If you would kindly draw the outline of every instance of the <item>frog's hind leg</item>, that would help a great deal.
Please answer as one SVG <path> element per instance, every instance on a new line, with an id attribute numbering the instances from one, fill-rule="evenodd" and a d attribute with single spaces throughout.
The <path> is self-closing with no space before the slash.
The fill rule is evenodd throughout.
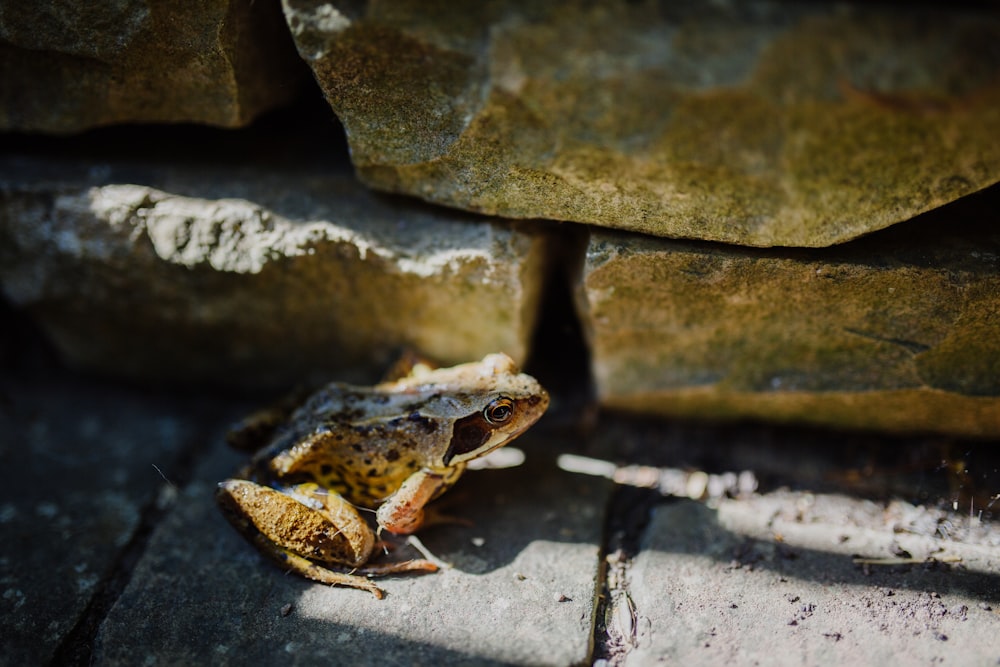
<path id="1" fill-rule="evenodd" d="M 324 583 L 365 589 L 381 599 L 382 591 L 366 578 L 332 570 L 310 559 L 327 563 L 336 563 L 355 568 L 366 562 L 374 547 L 374 537 L 371 530 L 353 507 L 337 494 L 329 494 L 321 501 L 311 502 L 309 507 L 287 494 L 246 480 L 230 479 L 219 484 L 216 499 L 226 518 L 242 535 L 268 557 L 302 576 Z"/>
<path id="2" fill-rule="evenodd" d="M 434 370 L 440 365 L 426 357 L 419 354 L 412 348 L 405 348 L 399 357 L 380 379 L 382 383 L 394 382 L 400 379 L 422 375 Z"/>
<path id="3" fill-rule="evenodd" d="M 305 503 L 323 504 L 330 516 L 331 520 L 339 526 L 343 525 L 351 528 L 349 539 L 354 536 L 352 542 L 366 540 L 365 547 L 370 556 L 376 545 L 375 536 L 370 527 L 362 520 L 355 507 L 337 493 L 323 488 L 313 483 L 305 483 L 286 489 L 290 496 L 299 498 Z M 428 559 L 412 559 L 407 561 L 375 564 L 365 564 L 351 571 L 364 575 L 375 576 L 421 571 L 427 572 L 440 570 L 438 563 Z M 369 547 L 367 540 L 372 540 Z M 361 560 L 356 557 L 354 562 Z"/>
<path id="4" fill-rule="evenodd" d="M 366 590 L 381 599 L 384 593 L 366 577 L 330 569 L 323 564 L 342 565 L 356 570 L 367 562 L 374 548 L 374 534 L 352 505 L 339 495 L 321 490 L 314 484 L 303 484 L 283 492 L 245 480 L 231 479 L 219 484 L 216 499 L 228 521 L 264 554 L 279 564 L 300 575 L 325 584 L 346 586 Z M 361 570 L 363 574 L 383 574 L 408 571 L 438 569 L 432 564 L 421 560 Z"/>

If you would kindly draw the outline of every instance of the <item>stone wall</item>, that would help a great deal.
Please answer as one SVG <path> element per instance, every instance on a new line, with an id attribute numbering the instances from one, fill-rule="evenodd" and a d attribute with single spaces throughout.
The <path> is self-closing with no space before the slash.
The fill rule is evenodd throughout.
<path id="1" fill-rule="evenodd" d="M 331 3 L 296 0 L 181 5 L 153 0 L 100 9 L 46 1 L 29 11 L 0 0 L 0 124 L 10 148 L 0 157 L 0 284 L 6 299 L 32 317 L 68 364 L 145 382 L 210 383 L 226 387 L 284 387 L 331 377 L 370 382 L 405 348 L 451 364 L 502 350 L 522 362 L 554 366 L 560 345 L 531 348 L 539 321 L 551 337 L 567 323 L 552 320 L 554 282 L 566 280 L 587 343 L 596 398 L 606 408 L 663 416 L 805 422 L 823 426 L 1000 436 L 1000 190 L 1000 48 L 1000 15 L 990 10 L 775 2 L 688 4 L 676 9 L 652 3 L 490 3 L 460 12 L 443 3 Z"/>

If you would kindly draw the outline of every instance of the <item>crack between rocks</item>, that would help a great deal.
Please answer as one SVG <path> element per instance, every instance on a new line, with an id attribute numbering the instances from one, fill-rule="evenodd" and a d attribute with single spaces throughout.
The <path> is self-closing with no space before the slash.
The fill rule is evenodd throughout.
<path id="1" fill-rule="evenodd" d="M 847 333 L 865 338 L 876 342 L 885 343 L 901 347 L 913 355 L 918 355 L 931 349 L 929 345 L 899 338 L 883 336 L 857 329 L 846 327 L 842 329 Z"/>
<path id="2" fill-rule="evenodd" d="M 177 498 L 191 480 L 198 465 L 207 451 L 203 452 L 203 433 L 197 433 L 181 447 L 173 466 L 171 479 L 165 479 L 154 497 L 141 509 L 139 521 L 127 544 L 122 548 L 97 586 L 93 595 L 71 631 L 67 633 L 55 651 L 49 664 L 53 666 L 78 665 L 90 665 L 100 628 L 102 624 L 130 582 L 135 569 L 145 552 L 152 536 L 164 517 L 171 511 Z"/>
<path id="3" fill-rule="evenodd" d="M 616 485 L 608 504 L 601 550 L 598 585 L 598 600 L 595 618 L 591 664 L 612 667 L 622 664 L 628 654 L 637 644 L 637 613 L 630 596 L 630 569 L 641 548 L 642 539 L 649 524 L 654 506 L 667 500 L 655 489 Z"/>
<path id="4" fill-rule="evenodd" d="M 526 368 L 539 379 L 555 398 L 553 408 L 546 417 L 549 428 L 578 435 L 587 432 L 595 416 L 596 392 L 591 371 L 591 352 L 585 332 L 581 310 L 585 305 L 581 298 L 583 271 L 589 234 L 586 229 L 574 229 L 556 224 L 547 224 L 541 228 L 549 235 L 545 250 L 547 267 L 542 294 L 536 306 L 537 315 Z M 621 492 L 621 487 L 616 487 L 605 509 L 605 519 L 598 552 L 597 594 L 592 602 L 593 624 L 590 630 L 588 652 L 581 664 L 592 664 L 597 654 L 605 646 L 603 616 L 606 605 L 607 577 L 607 555 L 609 550 L 614 500 Z"/>
<path id="5" fill-rule="evenodd" d="M 608 529 L 611 513 L 611 508 L 614 502 L 613 496 L 609 501 L 601 543 L 598 555 L 598 569 L 596 587 L 597 593 L 594 602 L 592 635 L 590 645 L 590 654 L 588 664 L 595 664 L 599 660 L 606 659 L 607 650 L 606 649 L 607 641 L 606 624 L 604 620 L 607 612 L 609 588 L 608 581 L 608 558 L 609 548 Z"/>

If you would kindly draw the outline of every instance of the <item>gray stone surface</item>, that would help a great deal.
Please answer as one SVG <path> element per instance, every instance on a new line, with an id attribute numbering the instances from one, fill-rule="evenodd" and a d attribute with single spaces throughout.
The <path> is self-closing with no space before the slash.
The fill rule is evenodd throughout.
<path id="1" fill-rule="evenodd" d="M 474 526 L 440 525 L 421 532 L 426 547 L 455 566 L 441 573 L 381 578 L 387 597 L 379 602 L 363 591 L 327 587 L 285 574 L 241 539 L 217 512 L 211 497 L 215 486 L 244 460 L 223 445 L 223 426 L 251 409 L 215 394 L 179 398 L 26 367 L 30 344 L 0 329 L 0 484 L 0 613 L 0 665 L 44 664 L 91 655 L 95 665 L 286 664 L 588 664 L 599 578 L 598 556 L 608 509 L 634 521 L 637 510 L 608 502 L 613 488 L 600 478 L 558 470 L 554 455 L 569 451 L 634 461 L 669 444 L 671 461 L 723 456 L 726 463 L 795 479 L 809 489 L 842 474 L 859 481 L 830 450 L 858 448 L 859 440 L 826 434 L 783 456 L 771 432 L 617 419 L 588 442 L 557 435 L 545 420 L 516 443 L 528 456 L 522 467 L 471 471 L 441 501 L 444 511 L 473 520 Z M 984 516 L 905 504 L 781 490 L 742 500 L 716 499 L 717 509 L 691 501 L 668 501 L 656 510 L 634 562 L 614 573 L 613 602 L 601 620 L 613 645 L 612 664 L 753 662 L 765 664 L 994 664 L 999 657 L 993 637 L 1000 610 L 1000 534 L 988 509 L 997 491 L 994 451 L 985 445 L 962 450 L 963 484 Z M 949 493 L 947 470 L 932 485 L 925 471 L 901 492 Z M 884 448 L 919 468 L 915 441 Z M 865 565 L 852 563 L 854 555 L 890 561 Z M 648 473 L 623 479 L 623 483 L 650 483 Z M 900 474 L 894 467 L 871 475 Z"/>
<path id="2" fill-rule="evenodd" d="M 569 665 L 587 661 L 590 649 L 603 510 L 610 488 L 605 482 L 560 472 L 536 450 L 549 451 L 553 443 L 535 430 L 516 443 L 528 453 L 528 463 L 519 468 L 471 471 L 440 502 L 453 512 L 474 522 L 474 527 L 443 525 L 420 532 L 424 545 L 455 568 L 432 574 L 384 578 L 379 581 L 388 595 L 381 602 L 362 590 L 327 587 L 286 574 L 256 553 L 219 515 L 211 498 L 215 481 L 228 475 L 241 459 L 218 448 L 153 538 L 128 587 L 100 629 L 95 656 L 96 665 L 133 665 L 153 658 L 157 664 L 324 664 L 484 664 L 499 663 Z"/>
<path id="3" fill-rule="evenodd" d="M 0 665 L 45 665 L 75 625 L 139 527 L 145 512 L 158 503 L 169 503 L 174 491 L 168 482 L 182 465 L 182 456 L 206 436 L 206 425 L 219 418 L 202 412 L 197 401 L 150 395 L 92 383 L 65 379 L 15 382 L 9 374 L 0 380 L 0 489 L 0 615 L 3 619 L 0 637 Z"/>
<path id="4" fill-rule="evenodd" d="M 845 497 L 781 493 L 745 501 L 724 500 L 717 511 L 692 501 L 675 501 L 657 508 L 630 573 L 630 595 L 635 611 L 634 637 L 618 657 L 625 665 L 680 664 L 945 664 L 988 665 L 1000 661 L 1000 647 L 994 639 L 1000 612 L 1000 552 L 996 528 L 969 526 L 963 542 L 935 535 L 920 523 L 921 509 L 899 505 L 887 507 Z M 937 558 L 924 564 L 859 565 L 851 557 L 898 558 L 905 552 L 918 561 Z M 950 522 L 962 523 L 962 516 L 951 516 Z"/>
<path id="5" fill-rule="evenodd" d="M 356 181 L 348 165 L 241 163 L 223 155 L 217 163 L 197 167 L 169 161 L 90 161 L 8 157 L 0 160 L 0 287 L 12 302 L 29 310 L 72 366 L 145 380 L 207 381 L 216 385 L 282 387 L 335 375 L 342 380 L 373 382 L 406 347 L 449 366 L 502 350 L 523 364 L 545 272 L 546 234 L 507 223 L 374 195 Z"/>

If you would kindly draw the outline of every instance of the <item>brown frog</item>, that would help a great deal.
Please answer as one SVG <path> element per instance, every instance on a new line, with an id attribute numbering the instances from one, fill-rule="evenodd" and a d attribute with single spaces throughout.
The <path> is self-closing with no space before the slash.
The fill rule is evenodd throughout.
<path id="1" fill-rule="evenodd" d="M 538 420 L 549 404 L 548 394 L 533 377 L 519 372 L 511 358 L 503 354 L 491 354 L 479 362 L 437 369 L 418 364 L 406 376 L 370 387 L 333 383 L 313 394 L 296 409 L 268 411 L 249 418 L 229 438 L 236 447 L 259 449 L 251 461 L 236 477 L 218 484 L 217 501 L 230 523 L 265 554 L 292 571 L 317 581 L 367 590 L 380 599 L 383 592 L 365 576 L 417 570 L 433 571 L 438 567 L 427 559 L 380 565 L 367 565 L 376 545 L 376 536 L 355 507 L 375 509 L 378 528 L 396 534 L 411 534 L 420 528 L 425 519 L 424 507 L 455 483 L 470 461 L 510 442 Z"/>

